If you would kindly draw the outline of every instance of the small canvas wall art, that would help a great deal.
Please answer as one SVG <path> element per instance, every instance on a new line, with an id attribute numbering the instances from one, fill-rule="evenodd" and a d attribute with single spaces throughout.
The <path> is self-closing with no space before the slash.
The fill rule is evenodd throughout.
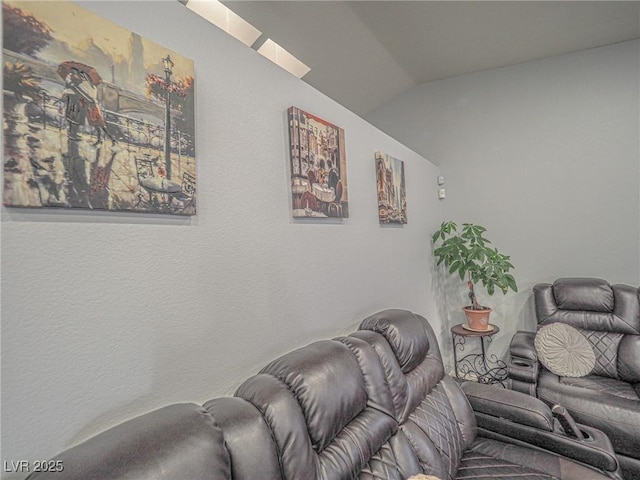
<path id="1" fill-rule="evenodd" d="M 288 111 L 289 133 L 290 138 L 291 184 L 293 217 L 333 218 L 345 218 L 349 217 L 347 187 L 347 177 L 344 130 L 316 116 L 292 106 Z"/>
<path id="2" fill-rule="evenodd" d="M 185 215 L 194 215 L 196 202 L 195 118 L 194 113 L 194 66 L 193 61 L 118 26 L 70 2 L 7 1 L 2 2 L 3 14 L 4 175 L 3 204 L 12 207 L 54 207 Z"/>
<path id="3" fill-rule="evenodd" d="M 404 170 L 404 162 L 382 152 L 376 152 L 375 157 L 379 222 L 381 224 L 407 224 L 405 177 Z"/>

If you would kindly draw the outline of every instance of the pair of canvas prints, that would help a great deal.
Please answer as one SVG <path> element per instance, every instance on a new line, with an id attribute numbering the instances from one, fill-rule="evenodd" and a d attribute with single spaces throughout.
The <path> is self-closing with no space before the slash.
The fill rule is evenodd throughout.
<path id="1" fill-rule="evenodd" d="M 345 218 L 349 216 L 348 203 L 344 130 L 316 116 L 292 106 L 288 112 L 290 147 L 292 203 L 294 217 L 316 217 L 325 218 L 332 217 Z M 382 152 L 375 152 L 375 159 L 379 219 L 380 223 L 407 223 L 404 163 Z"/>
<path id="2" fill-rule="evenodd" d="M 196 215 L 196 180 L 194 66 L 193 61 L 112 23 L 70 2 L 40 2 L 4 0 L 3 5 L 3 55 L 4 205 L 16 207 L 57 207 L 181 215 Z M 293 217 L 344 218 L 349 216 L 344 130 L 310 113 L 291 106 L 288 112 L 292 206 Z M 403 162 L 378 151 L 375 155 L 379 223 L 406 223 L 406 201 Z"/>

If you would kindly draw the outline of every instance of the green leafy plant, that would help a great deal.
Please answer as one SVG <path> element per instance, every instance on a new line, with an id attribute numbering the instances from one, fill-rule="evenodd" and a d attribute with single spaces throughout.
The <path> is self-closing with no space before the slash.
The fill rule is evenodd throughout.
<path id="1" fill-rule="evenodd" d="M 467 277 L 468 294 L 473 310 L 484 310 L 485 308 L 478 303 L 474 290 L 474 284 L 481 282 L 486 289 L 488 294 L 493 295 L 497 288 L 504 294 L 510 289 L 517 293 L 517 286 L 514 277 L 509 273 L 514 267 L 510 261 L 510 257 L 489 246 L 491 242 L 483 236 L 487 229 L 479 225 L 464 223 L 460 232 L 455 222 L 443 222 L 440 228 L 432 237 L 432 241 L 435 247 L 434 254 L 438 265 L 444 264 L 451 275 L 457 272 L 463 282 Z"/>

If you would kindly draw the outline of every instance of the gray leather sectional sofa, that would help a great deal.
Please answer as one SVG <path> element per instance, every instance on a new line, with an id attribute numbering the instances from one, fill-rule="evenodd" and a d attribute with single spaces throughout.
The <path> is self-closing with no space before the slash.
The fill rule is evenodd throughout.
<path id="1" fill-rule="evenodd" d="M 579 427 L 587 436 L 583 441 L 564 433 L 547 405 L 534 397 L 493 386 L 467 383 L 462 386 L 445 374 L 438 345 L 430 324 L 422 317 L 404 310 L 385 310 L 365 319 L 357 332 L 331 340 L 321 340 L 277 358 L 240 385 L 234 397 L 217 398 L 200 406 L 193 404 L 171 405 L 128 421 L 60 454 L 54 460 L 65 466 L 62 472 L 33 474 L 31 479 L 72 480 L 142 479 L 169 480 L 304 480 L 379 479 L 402 480 L 416 473 L 432 474 L 443 480 L 480 478 L 573 479 L 620 479 L 619 466 L 607 437 L 595 428 Z"/>

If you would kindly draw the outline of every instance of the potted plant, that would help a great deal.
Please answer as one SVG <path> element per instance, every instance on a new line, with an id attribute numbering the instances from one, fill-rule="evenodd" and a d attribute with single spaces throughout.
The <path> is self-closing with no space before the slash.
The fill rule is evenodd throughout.
<path id="1" fill-rule="evenodd" d="M 438 265 L 444 264 L 451 275 L 457 272 L 463 282 L 466 278 L 469 291 L 468 296 L 472 304 L 463 308 L 468 320 L 469 330 L 485 331 L 489 329 L 489 316 L 491 308 L 482 306 L 478 303 L 474 289 L 474 284 L 481 282 L 489 295 L 493 295 L 497 288 L 504 294 L 510 289 L 517 293 L 517 286 L 514 277 L 508 272 L 515 267 L 510 263 L 510 257 L 499 252 L 497 248 L 489 246 L 491 242 L 483 236 L 487 229 L 479 225 L 464 223 L 460 232 L 455 222 L 443 222 L 439 230 L 433 235 L 432 240 L 435 247 L 434 254 Z"/>

